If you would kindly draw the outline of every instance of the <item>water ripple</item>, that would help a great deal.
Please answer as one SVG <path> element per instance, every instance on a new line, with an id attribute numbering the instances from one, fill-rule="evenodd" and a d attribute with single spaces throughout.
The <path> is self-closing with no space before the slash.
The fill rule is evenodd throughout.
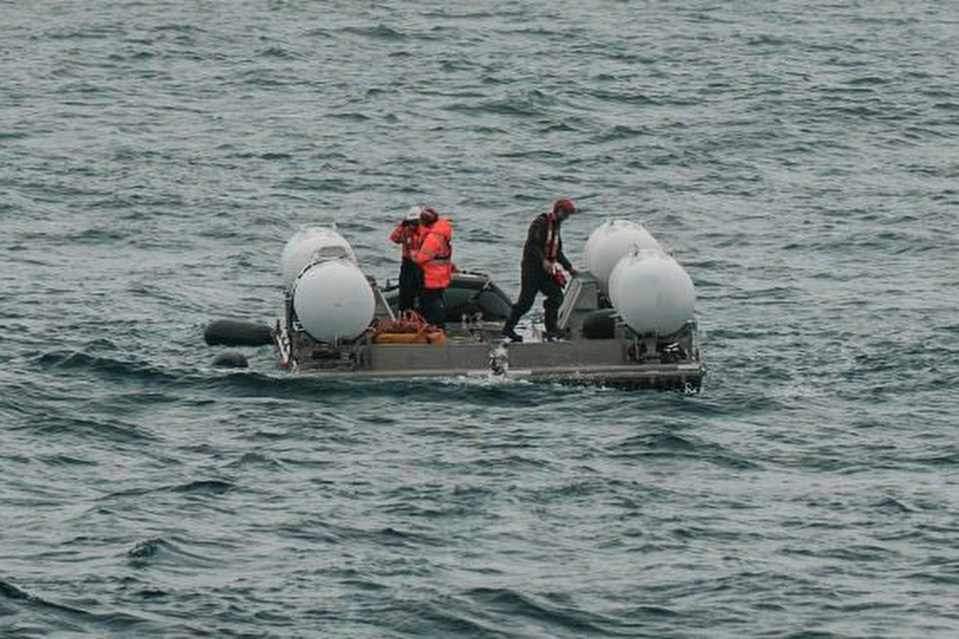
<path id="1" fill-rule="evenodd" d="M 460 7 L 438 2 L 243 2 L 177 8 L 164 3 L 5 3 L 3 17 L 4 89 L 0 94 L 0 289 L 0 516 L 3 544 L 0 623 L 6 637 L 135 636 L 844 637 L 953 636 L 957 556 L 950 479 L 959 457 L 952 440 L 959 347 L 954 295 L 959 164 L 951 145 L 959 136 L 955 11 L 943 2 L 799 3 L 556 2 Z M 211 318 L 232 317 L 271 324 L 283 309 L 278 260 L 283 244 L 301 224 L 334 221 L 372 277 L 396 280 L 399 255 L 386 235 L 410 204 L 431 202 L 454 219 L 456 264 L 489 274 L 514 298 L 519 288 L 519 257 L 529 218 L 562 194 L 582 207 L 563 229 L 565 251 L 580 268 L 586 239 L 602 219 L 620 217 L 643 221 L 693 278 L 707 379 L 699 394 L 639 392 L 472 377 L 373 382 L 312 378 L 279 370 L 271 347 L 243 349 L 251 367 L 241 372 L 215 368 L 201 329 Z"/>

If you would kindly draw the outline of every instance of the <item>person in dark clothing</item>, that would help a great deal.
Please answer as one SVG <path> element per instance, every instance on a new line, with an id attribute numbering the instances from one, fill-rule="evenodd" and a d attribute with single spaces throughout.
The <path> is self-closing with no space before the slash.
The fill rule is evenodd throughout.
<path id="1" fill-rule="evenodd" d="M 575 212 L 574 203 L 568 199 L 558 199 L 553 202 L 550 211 L 537 216 L 530 225 L 524 246 L 521 268 L 521 292 L 501 333 L 510 340 L 521 342 L 523 338 L 514 331 L 519 320 L 533 305 L 537 292 L 542 292 L 546 296 L 544 303 L 546 336 L 549 340 L 560 336 L 557 325 L 558 312 L 563 300 L 563 288 L 566 282 L 564 270 L 574 277 L 577 273 L 563 253 L 560 229 L 562 222 Z"/>
<path id="2" fill-rule="evenodd" d="M 423 288 L 423 273 L 421 268 L 413 259 L 413 255 L 419 248 L 421 242 L 420 215 L 423 207 L 415 205 L 397 225 L 389 237 L 391 241 L 402 246 L 402 259 L 399 280 L 398 311 L 412 310 L 417 307 L 416 300 L 421 296 Z"/>

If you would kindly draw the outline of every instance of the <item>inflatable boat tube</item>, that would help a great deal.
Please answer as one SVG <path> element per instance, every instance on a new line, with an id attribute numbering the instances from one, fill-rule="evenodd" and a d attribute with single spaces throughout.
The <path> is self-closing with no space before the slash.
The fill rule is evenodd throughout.
<path id="1" fill-rule="evenodd" d="M 471 316 L 479 313 L 483 321 L 505 321 L 511 312 L 512 301 L 489 277 L 481 273 L 461 272 L 453 275 L 450 287 L 444 292 L 445 323 L 459 323 L 464 315 Z M 384 296 L 394 312 L 397 312 L 398 296 L 398 287 L 384 288 Z"/>
<path id="2" fill-rule="evenodd" d="M 244 346 L 261 346 L 268 345 L 273 343 L 272 331 L 270 327 L 265 325 L 235 320 L 223 319 L 211 322 L 204 331 L 204 339 L 207 345 Z"/>

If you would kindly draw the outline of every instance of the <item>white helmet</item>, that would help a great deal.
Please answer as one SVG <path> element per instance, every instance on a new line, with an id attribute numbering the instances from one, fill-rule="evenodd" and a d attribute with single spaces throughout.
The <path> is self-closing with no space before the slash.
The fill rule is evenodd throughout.
<path id="1" fill-rule="evenodd" d="M 419 221 L 421 212 L 423 207 L 421 206 L 414 206 L 409 209 L 404 219 L 409 222 L 415 221 Z"/>

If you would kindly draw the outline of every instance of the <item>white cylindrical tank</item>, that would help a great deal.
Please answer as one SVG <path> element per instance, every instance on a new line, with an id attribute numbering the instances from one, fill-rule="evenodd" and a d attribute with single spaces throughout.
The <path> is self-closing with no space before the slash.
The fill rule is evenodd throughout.
<path id="1" fill-rule="evenodd" d="M 280 258 L 283 284 L 286 289 L 292 286 L 295 279 L 307 265 L 317 261 L 332 259 L 346 259 L 356 264 L 355 255 L 348 241 L 332 228 L 324 226 L 303 226 L 285 245 Z"/>
<path id="2" fill-rule="evenodd" d="M 654 333 L 658 335 L 668 335 L 681 329 L 687 321 L 693 319 L 695 296 L 692 280 L 680 264 L 660 250 L 638 250 L 620 259 L 609 278 L 609 296 L 613 306 L 629 327 L 640 334 Z"/>
<path id="3" fill-rule="evenodd" d="M 374 294 L 368 280 L 355 264 L 347 259 L 336 259 L 312 263 L 294 280 L 292 296 L 293 306 L 300 323 L 309 335 L 319 341 L 333 343 L 358 337 L 365 331 L 373 319 L 375 306 Z"/>
<path id="4" fill-rule="evenodd" d="M 659 243 L 641 223 L 628 220 L 610 220 L 597 227 L 591 234 L 585 246 L 585 262 L 587 270 L 596 278 L 601 291 L 609 295 L 608 281 L 613 270 L 621 258 L 627 255 L 635 249 L 650 249 L 663 250 Z"/>

